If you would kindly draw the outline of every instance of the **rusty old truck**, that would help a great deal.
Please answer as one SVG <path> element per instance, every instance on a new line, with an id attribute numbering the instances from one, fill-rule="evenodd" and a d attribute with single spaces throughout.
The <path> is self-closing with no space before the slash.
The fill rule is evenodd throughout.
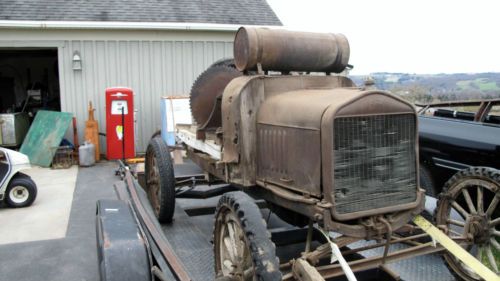
<path id="1" fill-rule="evenodd" d="M 134 258 L 145 257 L 140 264 L 132 263 L 153 280 L 189 280 L 207 262 L 200 262 L 189 271 L 185 269 L 202 255 L 198 250 L 209 244 L 212 275 L 198 278 L 225 280 L 328 280 L 339 278 L 355 280 L 368 270 L 378 269 L 394 277 L 384 264 L 419 255 L 440 252 L 457 276 L 466 280 L 479 280 L 498 277 L 497 260 L 490 258 L 498 252 L 499 214 L 497 206 L 500 191 L 499 182 L 488 181 L 450 187 L 447 199 L 439 201 L 436 225 L 452 242 L 435 243 L 424 239 L 428 234 L 410 221 L 423 210 L 425 195 L 419 183 L 418 122 L 416 109 L 413 105 L 388 92 L 366 87 L 358 87 L 343 73 L 348 65 L 351 51 L 345 35 L 298 32 L 275 29 L 243 27 L 238 30 L 234 42 L 234 59 L 218 61 L 201 74 L 192 87 L 190 101 L 195 125 L 177 125 L 178 146 L 170 148 L 158 135 L 150 140 L 145 159 L 145 184 L 141 188 L 128 172 L 123 187 L 117 187 L 119 195 L 133 206 L 125 215 L 136 218 L 137 226 L 130 229 L 130 237 L 145 237 L 131 246 Z M 126 205 L 122 203 L 100 202 L 98 209 L 98 240 L 101 244 L 99 255 L 104 274 L 110 276 L 132 266 L 116 266 L 124 256 L 122 252 L 111 252 L 116 244 L 110 243 L 110 237 L 125 235 L 115 233 L 106 221 Z M 217 206 L 185 209 L 188 214 L 214 214 L 213 236 L 202 245 L 191 239 L 195 227 L 182 229 L 188 222 L 187 216 L 181 216 L 177 198 L 203 198 L 220 195 Z M 172 163 L 171 150 L 183 148 L 189 160 L 198 166 L 199 171 L 179 174 L 183 167 Z M 482 265 L 461 260 L 453 251 L 446 251 L 449 245 L 487 261 Z M 269 231 L 266 224 L 273 215 L 291 228 L 283 232 Z M 282 246 L 293 243 L 301 248 L 292 255 L 283 255 Z M 378 256 L 362 257 L 362 251 L 379 248 Z M 389 246 L 404 242 L 406 247 L 395 250 Z M 376 241 L 360 246 L 356 242 L 366 240 Z M 188 256 L 183 265 L 181 255 Z M 370 280 L 384 279 L 377 275 Z M 269 210 L 265 218 L 263 209 Z M 146 269 L 141 265 L 150 263 Z"/>

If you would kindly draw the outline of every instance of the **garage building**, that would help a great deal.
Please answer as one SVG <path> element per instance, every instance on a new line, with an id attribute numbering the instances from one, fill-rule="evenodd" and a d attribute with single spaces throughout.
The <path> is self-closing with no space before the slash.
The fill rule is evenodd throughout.
<path id="1" fill-rule="evenodd" d="M 24 111 L 35 112 L 40 109 L 59 110 L 73 113 L 77 120 L 80 143 L 83 138 L 84 124 L 88 117 L 87 106 L 89 101 L 93 101 L 101 132 L 105 132 L 105 88 L 113 86 L 124 86 L 132 88 L 135 92 L 136 124 L 136 148 L 138 152 L 143 152 L 151 135 L 160 128 L 160 113 L 159 102 L 161 96 L 188 95 L 193 82 L 204 69 L 216 60 L 232 56 L 232 42 L 235 32 L 240 25 L 282 25 L 265 0 L 242 1 L 220 0 L 167 1 L 145 0 L 141 1 L 93 0 L 66 1 L 62 0 L 15 0 L 0 2 L 0 113 Z M 101 151 L 105 151 L 105 140 L 101 138 Z"/>

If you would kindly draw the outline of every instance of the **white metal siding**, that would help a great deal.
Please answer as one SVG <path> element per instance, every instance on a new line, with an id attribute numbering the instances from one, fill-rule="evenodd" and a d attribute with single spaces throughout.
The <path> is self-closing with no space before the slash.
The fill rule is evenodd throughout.
<path id="1" fill-rule="evenodd" d="M 151 135 L 160 128 L 160 96 L 188 95 L 192 84 L 198 75 L 213 62 L 223 57 L 232 57 L 232 47 L 233 31 L 161 30 L 72 30 L 22 29 L 0 29 L 0 47 L 16 48 L 21 47 L 58 47 L 58 53 L 62 111 L 74 113 L 78 123 L 79 141 L 83 141 L 84 125 L 88 117 L 87 107 L 89 100 L 93 102 L 101 132 L 105 132 L 105 88 L 115 86 L 124 86 L 132 88 L 136 94 L 135 99 L 135 107 L 138 111 L 136 128 L 137 152 L 144 152 Z M 75 51 L 80 53 L 82 61 L 82 70 L 72 70 L 72 58 Z M 101 137 L 101 151 L 105 152 L 105 139 Z M 72 140 L 72 133 L 68 133 L 68 137 Z"/>
<path id="2" fill-rule="evenodd" d="M 86 41 L 65 41 L 64 47 L 60 49 L 60 77 L 62 110 L 74 113 L 79 124 L 80 139 L 82 139 L 84 122 L 87 118 L 87 105 L 89 101 L 93 102 L 96 109 L 96 117 L 99 121 L 100 131 L 105 133 L 105 98 L 104 91 L 106 87 L 115 86 L 124 86 L 132 88 L 135 93 L 135 107 L 138 111 L 136 128 L 137 152 L 144 152 L 151 135 L 161 127 L 160 120 L 160 97 L 175 95 L 189 95 L 191 85 L 199 74 L 208 66 L 218 59 L 232 56 L 232 42 L 202 41 L 102 41 Z M 82 71 L 76 71 L 72 69 L 72 59 L 74 51 L 79 51 L 82 59 Z M 101 138 L 101 149 L 105 152 L 104 138 Z"/>
<path id="3" fill-rule="evenodd" d="M 192 84 L 198 75 L 213 62 L 221 58 L 232 56 L 232 42 L 203 41 L 201 42 L 191 41 L 66 41 L 64 48 L 60 48 L 59 63 L 61 76 L 61 106 L 63 111 L 73 112 L 78 119 L 80 138 L 82 138 L 84 122 L 87 118 L 87 105 L 89 101 L 93 102 L 96 109 L 96 117 L 99 121 L 99 129 L 102 133 L 106 131 L 105 123 L 106 117 L 104 91 L 106 87 L 117 86 L 124 86 L 132 88 L 135 94 L 134 102 L 137 110 L 136 146 L 139 153 L 144 151 L 151 136 L 155 131 L 160 129 L 160 97 L 165 96 L 182 96 L 188 95 Z M 74 51 L 79 51 L 82 58 L 82 71 L 72 70 L 72 59 Z M 105 146 L 101 144 L 101 149 L 105 152 Z"/>

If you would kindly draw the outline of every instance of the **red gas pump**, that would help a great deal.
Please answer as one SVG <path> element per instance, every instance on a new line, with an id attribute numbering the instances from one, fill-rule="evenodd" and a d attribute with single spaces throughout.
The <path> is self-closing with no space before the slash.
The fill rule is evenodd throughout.
<path id="1" fill-rule="evenodd" d="M 122 159 L 135 157 L 134 128 L 134 115 L 133 92 L 131 88 L 118 87 L 106 88 L 106 128 L 107 150 L 107 159 Z"/>

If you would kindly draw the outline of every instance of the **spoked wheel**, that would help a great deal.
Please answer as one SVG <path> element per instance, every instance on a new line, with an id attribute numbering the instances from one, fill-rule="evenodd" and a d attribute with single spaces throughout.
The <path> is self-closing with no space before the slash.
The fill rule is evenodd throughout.
<path id="1" fill-rule="evenodd" d="M 156 216 L 161 223 L 167 223 L 172 221 L 175 208 L 175 181 L 173 165 L 168 147 L 161 137 L 153 137 L 147 147 L 145 163 L 145 177 L 148 197 L 152 206 Z"/>
<path id="2" fill-rule="evenodd" d="M 500 264 L 500 209 L 498 205 L 500 197 L 500 171 L 491 168 L 475 167 L 458 172 L 446 183 L 438 202 L 435 216 L 437 225 L 445 229 L 451 238 L 465 238 L 469 243 L 464 247 L 471 254 L 498 275 Z M 483 280 L 474 271 L 452 255 L 446 252 L 443 257 L 453 273 L 465 280 Z"/>
<path id="3" fill-rule="evenodd" d="M 270 234 L 267 230 L 265 221 L 263 219 L 259 209 L 250 197 L 244 193 L 240 192 L 231 192 L 223 195 L 219 201 L 216 212 L 214 232 L 214 245 L 215 269 L 217 277 L 229 280 L 261 280 L 265 281 L 276 280 L 281 280 L 282 275 L 279 269 L 279 262 L 275 254 L 275 247 L 270 238 Z"/>

